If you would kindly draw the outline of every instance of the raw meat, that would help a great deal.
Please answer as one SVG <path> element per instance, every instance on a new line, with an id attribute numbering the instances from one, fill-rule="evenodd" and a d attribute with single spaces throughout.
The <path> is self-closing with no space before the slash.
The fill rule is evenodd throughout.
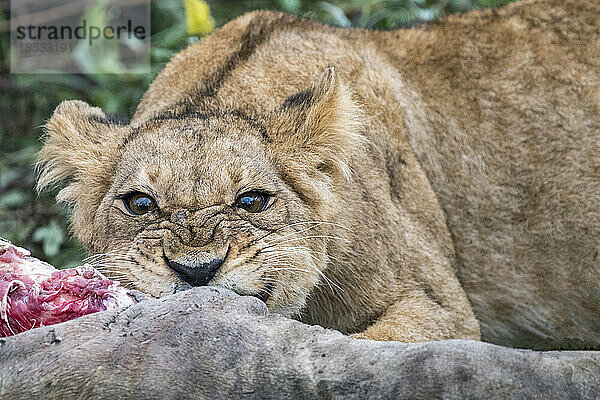
<path id="1" fill-rule="evenodd" d="M 116 282 L 109 280 L 91 266 L 85 265 L 70 269 L 58 270 L 52 266 L 30 256 L 30 252 L 0 238 L 0 337 L 11 336 L 37 327 L 50 325 L 62 322 L 95 312 L 127 306 L 136 302 L 132 296 Z"/>

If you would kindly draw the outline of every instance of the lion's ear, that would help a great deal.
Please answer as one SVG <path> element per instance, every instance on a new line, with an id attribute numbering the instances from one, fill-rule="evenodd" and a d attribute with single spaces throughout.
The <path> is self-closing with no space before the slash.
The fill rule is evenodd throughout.
<path id="1" fill-rule="evenodd" d="M 362 110 L 352 97 L 352 92 L 340 79 L 333 67 L 329 67 L 310 88 L 291 96 L 283 103 L 282 107 L 271 115 L 268 121 L 269 134 L 273 140 L 273 146 L 278 147 L 276 153 L 283 157 L 287 167 L 311 175 L 320 174 L 329 181 L 340 178 L 350 179 L 351 173 L 350 163 L 352 155 L 362 150 L 366 140 L 361 132 L 364 126 L 364 118 Z"/>
<path id="2" fill-rule="evenodd" d="M 39 191 L 58 184 L 63 181 L 67 181 L 68 185 L 62 189 L 57 197 L 58 201 L 71 203 L 80 197 L 85 197 L 87 193 L 95 192 L 106 185 L 108 170 L 113 162 L 122 138 L 127 134 L 129 127 L 106 116 L 99 108 L 91 107 L 87 103 L 79 101 L 64 101 L 56 109 L 46 125 L 46 138 L 44 146 L 40 152 L 37 166 L 39 174 L 37 187 Z"/>

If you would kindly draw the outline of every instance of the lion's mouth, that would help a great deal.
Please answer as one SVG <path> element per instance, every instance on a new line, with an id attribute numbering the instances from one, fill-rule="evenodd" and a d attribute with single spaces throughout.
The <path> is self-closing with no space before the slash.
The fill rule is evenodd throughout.
<path id="1" fill-rule="evenodd" d="M 270 298 L 274 284 L 273 282 L 267 282 L 259 292 L 254 294 L 245 293 L 241 293 L 232 288 L 232 290 L 241 296 L 248 295 L 255 297 L 266 303 L 269 298 Z M 195 285 L 191 285 L 188 283 L 186 283 L 179 273 L 176 272 L 182 282 L 175 285 L 174 289 L 174 293 L 192 288 Z M 163 250 L 162 258 L 165 265 L 171 269 L 169 261 Z M 219 284 L 215 286 L 220 286 Z"/>

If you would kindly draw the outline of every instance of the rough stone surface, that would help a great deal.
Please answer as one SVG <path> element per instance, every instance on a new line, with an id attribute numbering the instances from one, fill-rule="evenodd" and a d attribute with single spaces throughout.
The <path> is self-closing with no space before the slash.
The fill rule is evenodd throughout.
<path id="1" fill-rule="evenodd" d="M 255 398 L 342 398 L 401 399 L 408 398 L 571 399 L 600 399 L 600 351 L 539 352 L 510 349 L 484 343 L 458 340 L 417 344 L 364 341 L 349 338 L 339 333 L 269 314 L 264 304 L 255 298 L 238 296 L 224 289 L 205 287 L 181 292 L 161 299 L 144 301 L 122 310 L 105 311 L 53 326 L 41 328 L 0 340 L 0 399 L 122 398 L 159 399 L 216 398 L 236 399 Z"/>

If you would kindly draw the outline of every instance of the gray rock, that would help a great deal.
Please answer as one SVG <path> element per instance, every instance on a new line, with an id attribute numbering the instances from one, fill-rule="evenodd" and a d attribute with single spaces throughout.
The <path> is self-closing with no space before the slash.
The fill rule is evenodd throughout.
<path id="1" fill-rule="evenodd" d="M 349 338 L 339 333 L 269 314 L 264 304 L 256 298 L 238 296 L 224 289 L 205 287 L 182 292 L 160 299 L 146 300 L 122 310 L 101 312 L 53 326 L 41 328 L 0 340 L 0 399 L 123 398 L 157 399 L 218 398 L 234 399 L 251 398 L 341 398 L 402 399 L 406 398 L 567 399 L 600 399 L 600 352 L 589 351 L 541 352 L 511 349 L 484 343 L 458 340 L 417 344 L 364 341 Z"/>

